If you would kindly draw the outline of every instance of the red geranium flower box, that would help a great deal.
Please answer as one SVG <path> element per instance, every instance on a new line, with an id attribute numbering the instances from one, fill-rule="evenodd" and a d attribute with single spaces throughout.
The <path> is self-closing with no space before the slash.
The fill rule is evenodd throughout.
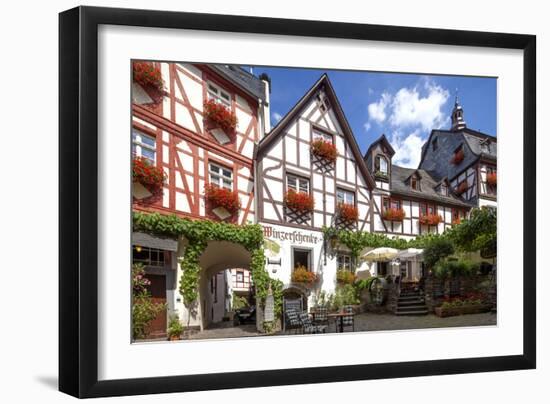
<path id="1" fill-rule="evenodd" d="M 332 142 L 320 138 L 315 140 L 311 144 L 311 152 L 318 157 L 328 162 L 333 163 L 336 161 L 338 154 L 336 147 Z"/>
<path id="2" fill-rule="evenodd" d="M 213 206 L 218 207 L 222 207 L 232 214 L 233 214 L 239 211 L 241 207 L 241 203 L 237 192 L 230 190 L 226 188 L 222 188 L 211 184 L 205 185 L 205 196 L 206 200 L 210 202 Z"/>
<path id="3" fill-rule="evenodd" d="M 219 103 L 212 99 L 211 99 L 203 103 L 205 117 L 215 124 L 221 129 L 228 134 L 232 134 L 235 132 L 238 122 L 235 114 L 223 105 Z"/>
<path id="4" fill-rule="evenodd" d="M 440 215 L 436 214 L 425 214 L 427 215 L 422 215 L 419 219 L 420 223 L 424 225 L 431 225 L 429 226 L 437 225 L 444 220 L 442 218 Z"/>
<path id="5" fill-rule="evenodd" d="M 456 165 L 460 164 L 464 159 L 464 151 L 461 149 L 454 153 L 452 160 L 451 158 L 451 162 Z"/>
<path id="6" fill-rule="evenodd" d="M 358 219 L 358 211 L 357 207 L 351 204 L 341 203 L 339 204 L 338 205 L 338 211 L 340 216 L 343 221 L 352 223 L 357 221 Z"/>
<path id="7" fill-rule="evenodd" d="M 488 173 L 486 177 L 487 184 L 490 186 L 496 186 L 497 184 L 497 173 Z"/>
<path id="8" fill-rule="evenodd" d="M 468 185 L 466 181 L 467 180 L 464 180 L 459 183 L 456 190 L 459 195 L 463 194 L 468 189 Z"/>
<path id="9" fill-rule="evenodd" d="M 166 180 L 166 176 L 164 172 L 161 168 L 157 167 L 148 159 L 140 157 L 133 158 L 132 171 L 133 182 L 137 182 L 141 184 L 150 192 L 155 195 L 162 193 L 163 187 Z"/>
<path id="10" fill-rule="evenodd" d="M 163 97 L 164 85 L 160 68 L 155 66 L 152 62 L 133 62 L 133 80 L 142 86 L 151 97 L 155 103 L 159 103 Z"/>
<path id="11" fill-rule="evenodd" d="M 284 199 L 284 203 L 288 208 L 298 212 L 312 212 L 314 207 L 314 201 L 313 197 L 307 193 L 303 192 L 297 192 L 291 189 L 285 194 Z"/>
<path id="12" fill-rule="evenodd" d="M 291 282 L 301 283 L 307 285 L 311 285 L 317 282 L 318 278 L 316 273 L 309 271 L 304 265 L 298 265 L 294 270 L 291 275 Z"/>
<path id="13" fill-rule="evenodd" d="M 403 221 L 406 215 L 404 210 L 402 208 L 396 209 L 398 208 L 389 208 L 384 211 L 383 216 L 384 220 L 391 221 Z"/>

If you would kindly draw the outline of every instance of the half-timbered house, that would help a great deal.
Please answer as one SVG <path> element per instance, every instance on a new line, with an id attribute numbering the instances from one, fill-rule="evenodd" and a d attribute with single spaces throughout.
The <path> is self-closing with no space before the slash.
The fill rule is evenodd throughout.
<path id="1" fill-rule="evenodd" d="M 258 220 L 264 228 L 264 236 L 281 246 L 277 257 L 273 257 L 278 266 L 272 270 L 273 276 L 282 280 L 288 289 L 300 289 L 293 280 L 293 273 L 300 268 L 315 274 L 312 287 L 328 291 L 335 290 L 337 269 L 351 269 L 349 252 L 328 252 L 323 241 L 322 228 L 335 226 L 370 232 L 371 223 L 370 206 L 371 202 L 370 191 L 374 182 L 365 164 L 353 134 L 327 75 L 323 75 L 266 136 L 259 143 L 256 155 L 257 164 L 256 179 L 258 185 L 257 198 Z M 305 206 L 296 205 L 292 198 L 297 195 L 300 201 L 306 201 Z M 346 207 L 352 211 L 351 217 L 344 217 L 342 209 Z M 320 154 L 316 148 L 320 145 L 326 148 Z"/>

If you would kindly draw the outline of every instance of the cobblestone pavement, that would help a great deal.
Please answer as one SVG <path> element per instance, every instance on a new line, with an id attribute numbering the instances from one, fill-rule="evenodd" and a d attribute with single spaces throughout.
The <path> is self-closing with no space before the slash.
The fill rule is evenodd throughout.
<path id="1" fill-rule="evenodd" d="M 355 331 L 370 331 L 393 330 L 420 329 L 431 328 L 485 326 L 496 325 L 496 313 L 486 313 L 457 316 L 444 318 L 440 318 L 432 314 L 421 316 L 398 316 L 391 314 L 383 314 L 363 313 L 355 316 Z M 214 339 L 227 338 L 261 336 L 256 330 L 254 325 L 242 325 L 234 328 L 230 322 L 212 329 L 208 329 L 190 336 L 189 339 Z M 331 333 L 335 332 L 335 324 L 331 323 L 327 331 Z M 345 331 L 352 330 L 348 326 Z"/>

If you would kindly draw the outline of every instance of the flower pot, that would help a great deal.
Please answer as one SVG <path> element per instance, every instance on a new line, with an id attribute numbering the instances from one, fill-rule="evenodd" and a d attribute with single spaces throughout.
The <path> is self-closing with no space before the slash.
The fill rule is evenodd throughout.
<path id="1" fill-rule="evenodd" d="M 170 342 L 171 341 L 174 341 L 181 340 L 181 336 L 177 335 L 173 335 L 169 337 Z"/>

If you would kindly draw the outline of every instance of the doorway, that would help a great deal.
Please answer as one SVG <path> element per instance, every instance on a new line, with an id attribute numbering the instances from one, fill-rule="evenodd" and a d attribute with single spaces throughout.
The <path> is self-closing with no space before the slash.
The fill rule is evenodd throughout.
<path id="1" fill-rule="evenodd" d="M 151 295 L 152 301 L 154 303 L 166 304 L 166 275 L 148 274 L 146 276 L 150 283 L 147 287 L 147 289 Z M 166 332 L 167 326 L 167 310 L 165 309 L 158 313 L 156 317 L 150 322 L 149 329 L 148 338 L 166 338 L 167 334 Z"/>

